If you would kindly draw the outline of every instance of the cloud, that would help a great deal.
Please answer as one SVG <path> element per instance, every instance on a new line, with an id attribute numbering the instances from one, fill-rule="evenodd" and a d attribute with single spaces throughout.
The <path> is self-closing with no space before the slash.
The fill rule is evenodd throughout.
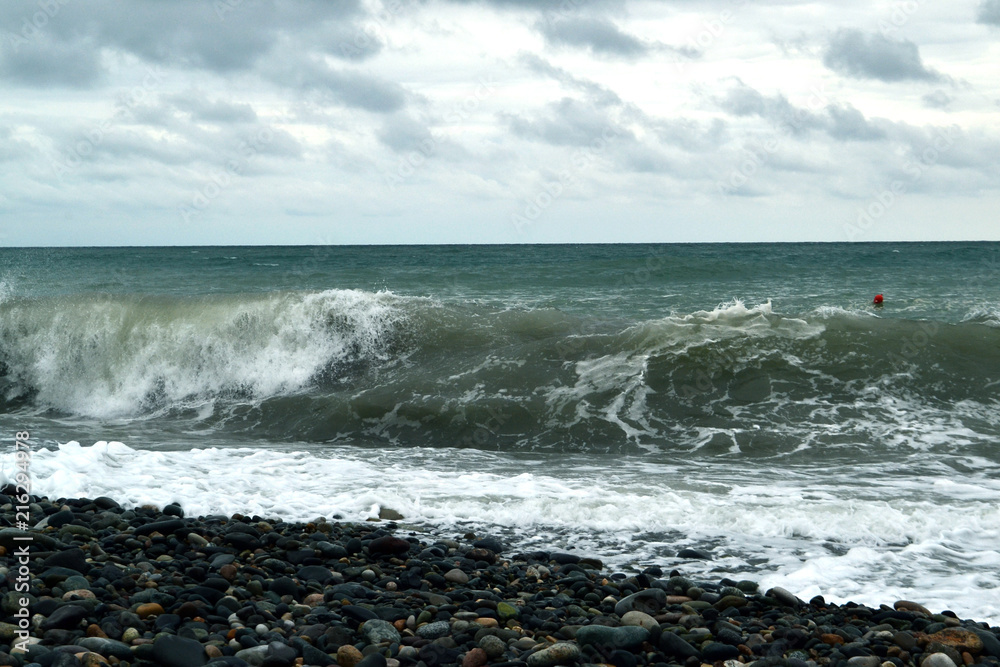
<path id="1" fill-rule="evenodd" d="M 536 26 L 550 44 L 586 48 L 596 55 L 614 56 L 634 59 L 648 54 L 650 47 L 639 39 L 622 31 L 609 20 L 603 18 L 581 17 L 572 17 L 563 19 L 537 21 Z"/>
<path id="2" fill-rule="evenodd" d="M 167 99 L 177 108 L 190 114 L 194 120 L 222 123 L 242 123 L 255 122 L 258 117 L 251 104 L 229 102 L 220 99 L 210 100 L 201 91 L 194 91 L 189 93 L 174 95 Z"/>
<path id="3" fill-rule="evenodd" d="M 74 88 L 91 88 L 105 78 L 100 51 L 90 39 L 79 39 L 68 42 L 55 41 L 48 37 L 39 35 L 30 40 L 11 38 L 0 41 L 0 78 L 28 87 L 43 87 L 58 86 Z"/>
<path id="4" fill-rule="evenodd" d="M 401 153 L 414 150 L 421 147 L 433 146 L 435 142 L 427 127 L 409 116 L 401 115 L 387 117 L 377 135 L 380 141 L 397 153 Z"/>
<path id="5" fill-rule="evenodd" d="M 941 74 L 925 67 L 921 59 L 917 45 L 907 40 L 893 41 L 878 33 L 866 34 L 857 29 L 840 29 L 830 37 L 823 59 L 823 64 L 832 70 L 850 78 L 863 79 L 875 79 L 887 82 L 910 80 L 939 81 L 944 78 Z"/>
<path id="6" fill-rule="evenodd" d="M 817 93 L 809 101 L 810 108 L 796 107 L 781 93 L 767 97 L 738 79 L 736 84 L 717 102 L 722 109 L 738 117 L 756 116 L 765 120 L 775 128 L 803 138 L 812 131 L 822 131 L 832 138 L 842 141 L 872 141 L 886 139 L 886 130 L 878 124 L 868 119 L 858 110 L 850 104 L 833 104 Z"/>
<path id="7" fill-rule="evenodd" d="M 271 81 L 280 86 L 291 86 L 307 92 L 316 92 L 322 95 L 328 95 L 337 102 L 345 106 L 378 113 L 389 113 L 399 111 L 406 105 L 407 92 L 400 84 L 365 73 L 332 68 L 324 60 L 317 58 L 295 58 L 271 69 L 267 74 Z"/>
<path id="8" fill-rule="evenodd" d="M 554 66 L 548 61 L 535 54 L 523 53 L 519 57 L 519 61 L 529 69 L 538 74 L 554 79 L 568 88 L 584 93 L 592 103 L 598 106 L 614 106 L 622 104 L 621 98 L 612 90 L 593 81 L 577 77 L 567 70 Z"/>
<path id="9" fill-rule="evenodd" d="M 939 109 L 946 109 L 955 99 L 942 90 L 937 90 L 933 92 L 923 95 L 921 99 L 925 107 Z"/>
<path id="10" fill-rule="evenodd" d="M 1000 26 L 1000 0 L 982 0 L 977 12 L 977 22 L 991 25 Z"/>
<path id="11" fill-rule="evenodd" d="M 618 137 L 632 137 L 632 133 L 621 126 L 605 113 L 575 99 L 565 98 L 548 105 L 547 113 L 537 115 L 534 119 L 518 115 L 505 115 L 509 128 L 515 135 L 525 139 L 547 143 L 556 146 L 567 146 L 578 147 L 587 146 L 609 134 Z"/>

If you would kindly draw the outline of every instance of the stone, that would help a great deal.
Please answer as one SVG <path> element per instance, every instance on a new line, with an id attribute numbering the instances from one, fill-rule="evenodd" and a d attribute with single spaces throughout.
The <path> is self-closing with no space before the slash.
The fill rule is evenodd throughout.
<path id="1" fill-rule="evenodd" d="M 82 549 L 76 548 L 57 552 L 46 558 L 43 562 L 45 568 L 56 567 L 63 567 L 74 570 L 80 574 L 84 574 L 88 572 L 90 568 L 86 561 L 86 557 Z"/>
<path id="2" fill-rule="evenodd" d="M 899 600 L 893 604 L 894 609 L 899 610 L 913 612 L 922 614 L 926 616 L 931 616 L 931 612 L 925 607 L 915 602 L 903 600 Z"/>
<path id="3" fill-rule="evenodd" d="M 473 648 L 465 654 L 462 660 L 461 667 L 482 667 L 487 664 L 489 659 L 487 653 L 481 648 Z"/>
<path id="4" fill-rule="evenodd" d="M 979 628 L 972 629 L 979 637 L 983 644 L 983 649 L 984 653 L 993 657 L 1000 658 L 1000 640 L 995 633 Z"/>
<path id="5" fill-rule="evenodd" d="M 263 663 L 264 667 L 293 667 L 298 654 L 294 648 L 282 642 L 275 641 L 268 644 Z"/>
<path id="6" fill-rule="evenodd" d="M 628 626 L 614 627 L 598 625 L 591 625 L 578 628 L 575 638 L 579 645 L 594 645 L 612 648 L 634 648 L 639 646 L 650 637 L 650 632 L 645 628 L 637 626 Z"/>
<path id="7" fill-rule="evenodd" d="M 873 656 L 857 656 L 849 658 L 847 662 L 848 667 L 880 667 L 882 660 L 877 656 L 871 655 Z"/>
<path id="8" fill-rule="evenodd" d="M 686 548 L 677 553 L 677 557 L 679 558 L 691 560 L 712 560 L 712 556 L 705 552 L 696 549 Z"/>
<path id="9" fill-rule="evenodd" d="M 748 601 L 745 597 L 733 595 L 726 595 L 717 602 L 712 605 L 715 609 L 722 611 L 729 608 L 741 608 L 747 605 Z"/>
<path id="10" fill-rule="evenodd" d="M 183 520 L 179 519 L 168 519 L 170 520 L 156 521 L 140 526 L 134 529 L 134 535 L 139 536 L 145 536 L 157 532 L 162 535 L 167 536 L 175 532 L 183 529 L 185 525 Z"/>
<path id="11" fill-rule="evenodd" d="M 358 663 L 357 667 L 387 667 L 387 660 L 383 654 L 376 652 L 366 656 Z"/>
<path id="12" fill-rule="evenodd" d="M 275 593 L 279 596 L 290 595 L 297 599 L 299 595 L 299 587 L 294 580 L 286 576 L 276 578 L 269 583 L 268 590 Z"/>
<path id="13" fill-rule="evenodd" d="M 70 630 L 78 628 L 80 624 L 87 616 L 87 610 L 83 607 L 72 604 L 64 604 L 53 611 L 41 624 L 41 629 L 44 631 L 52 629 L 63 629 Z"/>
<path id="14" fill-rule="evenodd" d="M 366 620 L 360 628 L 361 633 L 365 637 L 369 644 L 380 644 L 384 642 L 395 643 L 400 642 L 401 638 L 399 631 L 390 623 L 386 621 L 378 619 Z"/>
<path id="15" fill-rule="evenodd" d="M 666 595 L 665 591 L 659 588 L 650 588 L 627 596 L 621 599 L 615 606 L 615 613 L 620 617 L 631 611 L 641 611 L 651 615 L 659 612 L 666 604 Z"/>
<path id="16" fill-rule="evenodd" d="M 673 632 L 665 631 L 660 636 L 659 644 L 661 651 L 668 656 L 676 658 L 678 662 L 684 663 L 690 657 L 699 658 L 701 652 L 685 640 Z"/>
<path id="17" fill-rule="evenodd" d="M 403 515 L 397 511 L 389 508 L 380 508 L 379 514 L 379 518 L 383 520 L 395 521 L 399 521 L 404 519 Z"/>
<path id="18" fill-rule="evenodd" d="M 77 653 L 77 657 L 82 667 L 110 667 L 103 657 L 96 653 L 92 652 L 87 652 L 81 655 Z"/>
<path id="19" fill-rule="evenodd" d="M 713 663 L 717 661 L 722 661 L 739 658 L 740 653 L 737 647 L 717 642 L 710 642 L 702 649 L 701 656 L 703 661 L 709 663 Z"/>
<path id="20" fill-rule="evenodd" d="M 268 645 L 263 644 L 251 647 L 240 650 L 235 653 L 235 657 L 254 667 L 258 667 L 263 665 L 268 649 Z"/>
<path id="21" fill-rule="evenodd" d="M 487 537 L 473 542 L 473 547 L 482 549 L 486 549 L 493 552 L 495 554 L 502 554 L 504 550 L 503 544 L 497 538 Z"/>
<path id="22" fill-rule="evenodd" d="M 144 619 L 150 616 L 164 614 L 164 609 L 159 603 L 147 603 L 139 606 L 135 611 L 135 612 L 139 617 Z"/>
<path id="23" fill-rule="evenodd" d="M 207 546 L 209 543 L 209 541 L 196 533 L 192 532 L 187 535 L 188 543 L 197 548 L 201 548 Z"/>
<path id="24" fill-rule="evenodd" d="M 68 509 L 61 510 L 47 517 L 47 525 L 56 528 L 63 526 L 73 521 L 75 517 L 72 511 Z"/>
<path id="25" fill-rule="evenodd" d="M 489 660 L 495 660 L 499 658 L 505 653 L 507 646 L 503 641 L 494 635 L 485 635 L 479 642 L 479 646 L 485 653 Z"/>
<path id="26" fill-rule="evenodd" d="M 207 661 L 207 657 L 201 644 L 195 640 L 173 635 L 160 635 L 153 644 L 152 656 L 156 662 L 164 667 L 202 667 Z"/>
<path id="27" fill-rule="evenodd" d="M 363 657 L 360 651 L 352 645 L 346 644 L 338 648 L 336 655 L 337 664 L 341 667 L 355 667 L 361 661 Z"/>
<path id="28" fill-rule="evenodd" d="M 507 620 L 519 617 L 519 610 L 514 606 L 506 602 L 499 602 L 497 605 L 497 612 L 501 619 Z"/>
<path id="29" fill-rule="evenodd" d="M 637 626 L 645 628 L 651 632 L 655 632 L 659 630 L 659 624 L 652 616 L 641 611 L 629 611 L 624 614 L 621 619 L 622 625 L 629 626 Z"/>
<path id="30" fill-rule="evenodd" d="M 976 632 L 959 628 L 948 628 L 926 636 L 927 642 L 937 643 L 954 648 L 959 651 L 966 651 L 974 655 L 982 653 L 984 646 L 983 641 Z"/>
<path id="31" fill-rule="evenodd" d="M 410 543 L 406 540 L 392 536 L 384 536 L 373 540 L 368 544 L 369 553 L 376 556 L 398 556 L 407 553 L 410 547 Z"/>
<path id="32" fill-rule="evenodd" d="M 766 596 L 774 598 L 780 603 L 786 606 L 793 607 L 798 607 L 800 603 L 799 599 L 795 595 L 783 588 L 779 587 L 773 587 L 766 592 Z"/>
<path id="33" fill-rule="evenodd" d="M 560 642 L 532 654 L 528 657 L 527 662 L 528 667 L 553 667 L 556 665 L 567 665 L 575 663 L 580 658 L 580 649 L 576 644 L 565 642 Z"/>
<path id="34" fill-rule="evenodd" d="M 467 584 L 469 580 L 469 576 L 460 569 L 454 568 L 445 573 L 444 576 L 445 580 L 451 583 L 462 585 Z"/>
<path id="35" fill-rule="evenodd" d="M 120 504 L 109 497 L 101 496 L 93 500 L 94 504 L 100 509 L 105 510 L 121 510 Z"/>
<path id="36" fill-rule="evenodd" d="M 87 637 L 79 640 L 76 643 L 85 648 L 106 657 L 114 657 L 126 660 L 130 660 L 132 656 L 131 648 L 125 643 L 98 637 Z"/>
<path id="37" fill-rule="evenodd" d="M 919 667 L 956 667 L 955 662 L 944 653 L 932 653 L 925 656 L 921 662 Z"/>
<path id="38" fill-rule="evenodd" d="M 448 621 L 437 621 L 419 627 L 416 631 L 416 636 L 426 639 L 433 640 L 448 635 L 450 628 Z"/>

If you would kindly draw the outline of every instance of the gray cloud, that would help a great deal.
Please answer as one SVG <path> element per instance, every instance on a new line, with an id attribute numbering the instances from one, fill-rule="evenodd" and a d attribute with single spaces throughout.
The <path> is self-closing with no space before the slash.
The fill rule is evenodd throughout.
<path id="1" fill-rule="evenodd" d="M 104 72 L 100 52 L 90 39 L 77 39 L 70 42 L 53 41 L 46 35 L 40 35 L 30 40 L 12 39 L 0 41 L 0 77 L 14 83 L 31 87 L 42 87 L 61 86 L 73 88 L 90 88 L 104 79 Z"/>
<path id="2" fill-rule="evenodd" d="M 280 86 L 292 86 L 307 92 L 315 92 L 321 95 L 328 95 L 337 102 L 346 106 L 381 113 L 396 112 L 406 105 L 407 94 L 404 88 L 395 82 L 385 80 L 375 76 L 355 71 L 333 69 L 320 59 L 312 58 L 298 58 L 285 63 L 270 70 L 267 74 L 271 81 Z"/>
<path id="3" fill-rule="evenodd" d="M 435 142 L 427 127 L 409 116 L 401 115 L 387 116 L 377 134 L 380 141 L 393 150 L 400 153 L 414 150 L 421 147 L 432 146 Z"/>
<path id="4" fill-rule="evenodd" d="M 193 119 L 212 122 L 233 123 L 245 123 L 254 122 L 259 118 L 251 105 L 246 103 L 234 103 L 219 99 L 211 100 L 203 93 L 199 91 L 194 91 L 189 93 L 174 95 L 168 98 L 177 108 L 190 114 Z"/>
<path id="5" fill-rule="evenodd" d="M 549 104 L 545 113 L 529 119 L 519 115 L 507 115 L 506 119 L 510 129 L 516 136 L 534 141 L 541 141 L 552 145 L 578 147 L 587 146 L 609 132 L 617 137 L 633 137 L 632 133 L 624 128 L 607 114 L 575 99 L 564 98 L 560 101 Z"/>
<path id="6" fill-rule="evenodd" d="M 541 20 L 536 23 L 536 28 L 543 34 L 547 41 L 553 44 L 588 49 L 596 55 L 605 55 L 629 58 L 636 58 L 648 54 L 650 47 L 639 39 L 622 31 L 609 20 L 602 18 L 575 16 L 569 18 L 554 20 Z"/>
<path id="7" fill-rule="evenodd" d="M 942 81 L 942 75 L 925 67 L 921 59 L 917 45 L 907 40 L 893 41 L 878 33 L 865 33 L 857 29 L 840 29 L 830 37 L 822 62 L 830 69 L 848 77 L 862 79 L 874 79 L 890 82 L 909 80 Z"/>
<path id="8" fill-rule="evenodd" d="M 0 30 L 26 40 L 28 47 L 49 41 L 54 45 L 90 44 L 90 59 L 97 55 L 101 46 L 132 54 L 149 63 L 202 69 L 221 73 L 250 70 L 291 32 L 297 35 L 296 48 L 300 50 L 316 41 L 332 55 L 351 60 L 376 52 L 379 46 L 372 44 L 360 49 L 353 44 L 354 36 L 361 31 L 358 21 L 364 18 L 358 0 L 323 2 L 319 0 L 255 0 L 181 3 L 136 0 L 125 5 L 109 0 L 90 0 L 85 3 L 53 3 L 54 10 L 43 21 L 31 19 L 39 14 L 39 4 L 32 2 L 5 2 L 0 5 Z M 68 56 L 66 67 L 75 67 Z M 352 48 L 339 48 L 348 42 Z"/>
<path id="9" fill-rule="evenodd" d="M 923 105 L 929 108 L 946 109 L 955 99 L 942 90 L 937 90 L 930 93 L 928 93 L 922 96 Z"/>
<path id="10" fill-rule="evenodd" d="M 587 95 L 591 102 L 599 106 L 614 106 L 622 104 L 621 98 L 613 91 L 606 87 L 589 80 L 577 77 L 565 69 L 559 68 L 539 56 L 529 53 L 522 53 L 519 58 L 520 62 L 534 72 L 553 79 L 561 83 L 570 89 L 574 89 Z"/>
<path id="11" fill-rule="evenodd" d="M 978 23 L 1000 26 L 1000 0 L 982 0 L 977 13 L 977 19 Z"/>

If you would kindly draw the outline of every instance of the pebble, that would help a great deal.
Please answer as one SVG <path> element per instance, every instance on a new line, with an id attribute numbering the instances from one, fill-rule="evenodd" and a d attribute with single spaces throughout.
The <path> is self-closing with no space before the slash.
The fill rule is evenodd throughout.
<path id="1" fill-rule="evenodd" d="M 469 580 L 469 576 L 460 569 L 454 568 L 444 574 L 444 579 L 449 582 L 461 585 L 467 584 Z"/>
<path id="2" fill-rule="evenodd" d="M 590 625 L 579 628 L 576 633 L 575 638 L 578 644 L 583 645 L 591 644 L 605 646 L 612 646 L 616 648 L 633 648 L 638 646 L 649 638 L 650 634 L 649 630 L 636 626 L 613 627 L 598 625 Z"/>
<path id="3" fill-rule="evenodd" d="M 570 643 L 557 643 L 549 647 L 534 653 L 529 656 L 527 660 L 528 667 L 552 667 L 556 665 L 568 665 L 577 661 L 580 656 L 580 649 L 576 644 Z"/>
<path id="4" fill-rule="evenodd" d="M 486 652 L 481 648 L 473 648 L 465 654 L 462 660 L 461 667 L 481 667 L 487 664 L 489 658 Z"/>
<path id="5" fill-rule="evenodd" d="M 370 644 L 380 644 L 384 642 L 392 643 L 396 643 L 400 642 L 401 638 L 399 631 L 390 623 L 386 621 L 377 619 L 365 621 L 360 628 L 363 635 Z"/>
<path id="6" fill-rule="evenodd" d="M 125 510 L 114 503 L 69 499 L 56 504 L 40 497 L 33 512 L 41 518 L 67 511 L 72 518 L 60 528 L 31 533 L 39 553 L 31 572 L 32 635 L 45 641 L 32 649 L 35 664 L 152 667 L 223 665 L 378 667 L 543 667 L 604 664 L 616 667 L 751 667 L 1000 667 L 999 630 L 902 600 L 879 608 L 828 603 L 818 596 L 805 603 L 779 587 L 762 594 L 752 581 L 695 581 L 652 565 L 638 574 L 605 572 L 600 562 L 574 553 L 509 551 L 496 538 L 403 538 L 394 524 L 316 521 L 304 524 L 254 516 L 188 517 L 178 505 L 168 513 L 150 507 Z M 0 622 L 0 665 L 5 663 L 17 626 Z M 6 620 L 18 610 L 20 595 L 6 590 L 0 600 Z M 0 527 L 0 546 L 13 548 L 16 530 Z M 0 554 L 0 577 L 14 570 L 9 550 Z"/>
<path id="7" fill-rule="evenodd" d="M 336 653 L 336 658 L 337 664 L 341 667 L 355 667 L 363 658 L 362 654 L 357 648 L 352 645 L 344 645 L 339 647 Z"/>
<path id="8" fill-rule="evenodd" d="M 957 667 L 955 662 L 944 653 L 933 653 L 926 656 L 920 663 L 920 667 Z"/>
<path id="9" fill-rule="evenodd" d="M 650 615 L 640 611 L 629 611 L 622 616 L 621 621 L 622 625 L 633 626 L 639 626 L 645 628 L 651 632 L 655 632 L 659 630 L 659 623 Z"/>
<path id="10" fill-rule="evenodd" d="M 507 646 L 503 641 L 494 635 L 485 635 L 479 642 L 479 646 L 490 660 L 495 660 L 501 657 L 506 650 Z"/>

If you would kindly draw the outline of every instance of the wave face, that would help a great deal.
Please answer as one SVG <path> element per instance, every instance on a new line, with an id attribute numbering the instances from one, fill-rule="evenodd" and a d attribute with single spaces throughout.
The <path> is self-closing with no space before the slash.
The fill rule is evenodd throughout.
<path id="1" fill-rule="evenodd" d="M 71 419 L 166 420 L 252 438 L 496 449 L 580 451 L 691 451 L 776 456 L 819 447 L 827 453 L 871 448 L 873 432 L 895 431 L 895 437 L 877 439 L 882 449 L 900 444 L 933 449 L 948 434 L 960 434 L 971 450 L 986 446 L 997 429 L 995 368 L 1000 368 L 1000 329 L 977 319 L 954 323 L 879 318 L 868 312 L 823 307 L 798 316 L 778 313 L 769 301 L 750 307 L 736 300 L 712 309 L 631 322 L 621 318 L 590 318 L 551 308 L 531 309 L 354 290 L 182 297 L 127 297 L 91 296 L 9 299 L 0 305 L 0 389 L 6 409 L 44 411 Z"/>

